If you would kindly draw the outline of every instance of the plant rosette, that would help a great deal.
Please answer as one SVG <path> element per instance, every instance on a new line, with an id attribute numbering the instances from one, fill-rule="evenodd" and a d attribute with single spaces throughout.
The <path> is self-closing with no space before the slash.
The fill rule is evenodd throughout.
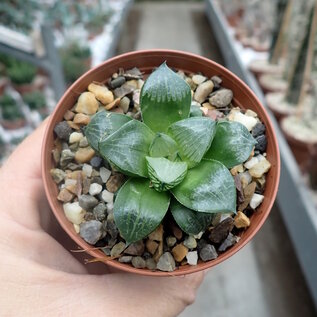
<path id="1" fill-rule="evenodd" d="M 234 248 L 238 249 L 242 237 L 252 229 L 252 219 L 259 217 L 258 211 L 267 199 L 267 177 L 273 162 L 273 171 L 280 161 L 271 162 L 266 152 L 268 143 L 266 126 L 255 111 L 242 109 L 233 100 L 233 91 L 223 86 L 220 71 L 209 77 L 197 72 L 172 71 L 164 61 L 147 69 L 148 78 L 137 68 L 120 68 L 120 63 L 106 84 L 87 79 L 81 93 L 71 108 L 62 112 L 63 117 L 51 124 L 55 136 L 52 147 L 53 163 L 50 174 L 44 177 L 46 191 L 48 178 L 56 183 L 53 209 L 62 207 L 63 218 L 62 225 L 72 226 L 72 237 L 83 245 L 85 250 L 99 260 L 128 271 L 153 275 L 176 274 L 181 271 L 188 273 L 209 267 L 225 258 Z M 44 171 L 49 158 L 44 149 Z M 181 53 L 198 58 L 194 55 Z"/>

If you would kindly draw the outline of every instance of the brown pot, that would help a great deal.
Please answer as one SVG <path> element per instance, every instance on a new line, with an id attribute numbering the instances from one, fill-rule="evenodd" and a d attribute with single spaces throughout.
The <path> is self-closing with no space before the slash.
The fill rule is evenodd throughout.
<path id="1" fill-rule="evenodd" d="M 2 119 L 1 121 L 1 125 L 2 125 L 4 129 L 10 130 L 14 130 L 19 129 L 25 126 L 26 126 L 27 123 L 25 119 L 18 119 L 13 121 L 9 120 L 6 120 Z"/>
<path id="2" fill-rule="evenodd" d="M 282 74 L 283 70 L 283 68 L 281 65 L 277 64 L 271 64 L 266 60 L 253 60 L 249 65 L 249 69 L 256 77 L 259 81 L 260 76 L 264 74 Z"/>
<path id="3" fill-rule="evenodd" d="M 259 76 L 258 82 L 264 94 L 272 93 L 277 92 L 285 92 L 287 89 L 287 82 L 280 77 L 280 75 L 274 74 L 261 74 L 263 75 Z"/>
<path id="4" fill-rule="evenodd" d="M 284 98 L 284 93 L 280 92 L 273 92 L 275 93 L 270 93 L 266 94 L 265 99 L 266 99 L 266 103 L 268 107 L 274 115 L 278 122 L 280 123 L 282 119 L 286 117 L 295 113 L 295 108 L 290 108 L 292 107 L 286 108 L 281 108 L 281 103 L 283 102 Z"/>
<path id="5" fill-rule="evenodd" d="M 31 83 L 18 85 L 16 84 L 12 84 L 15 90 L 17 90 L 21 95 L 32 92 L 36 91 L 43 90 L 46 85 L 47 85 L 49 80 L 48 79 L 46 76 L 38 75 L 37 75 Z"/>
<path id="6" fill-rule="evenodd" d="M 282 130 L 291 149 L 300 168 L 302 172 L 308 172 L 312 166 L 316 162 L 317 152 L 317 143 L 307 142 L 303 140 L 298 139 L 286 129 L 283 123 L 285 119 L 284 117 L 280 124 Z"/>
<path id="7" fill-rule="evenodd" d="M 109 266 L 125 271 L 143 275 L 160 276 L 172 276 L 188 274 L 206 269 L 215 266 L 233 255 L 250 241 L 261 227 L 269 214 L 275 199 L 278 187 L 280 171 L 279 149 L 270 119 L 266 111 L 250 88 L 231 72 L 220 65 L 208 59 L 192 54 L 179 51 L 165 50 L 146 50 L 128 53 L 115 57 L 92 69 L 79 78 L 65 93 L 59 102 L 49 121 L 43 143 L 42 156 L 42 175 L 47 198 L 56 217 L 63 228 L 68 234 L 81 248 L 86 250 L 91 256 L 104 259 Z M 156 67 L 163 63 L 165 60 L 170 67 L 190 73 L 202 72 L 209 77 L 219 74 L 223 80 L 223 86 L 232 90 L 234 95 L 233 104 L 242 108 L 246 105 L 257 113 L 266 126 L 268 143 L 267 152 L 267 157 L 272 166 L 267 176 L 267 183 L 264 201 L 251 218 L 251 225 L 246 231 L 242 233 L 240 241 L 230 249 L 219 256 L 216 260 L 200 263 L 196 266 L 186 265 L 171 273 L 166 272 L 152 271 L 145 269 L 137 269 L 127 264 L 121 263 L 115 260 L 110 260 L 101 250 L 95 250 L 76 233 L 73 226 L 64 215 L 62 204 L 57 199 L 58 189 L 49 172 L 51 168 L 55 167 L 51 154 L 54 144 L 54 137 L 53 130 L 55 125 L 62 120 L 65 112 L 73 106 L 81 92 L 85 91 L 92 81 L 106 82 L 114 72 L 117 72 L 119 68 L 129 69 L 137 66 L 143 73 L 148 74 Z"/>

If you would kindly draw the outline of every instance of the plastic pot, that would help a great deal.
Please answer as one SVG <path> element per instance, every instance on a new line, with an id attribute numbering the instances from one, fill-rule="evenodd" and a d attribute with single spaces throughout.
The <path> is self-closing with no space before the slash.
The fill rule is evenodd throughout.
<path id="1" fill-rule="evenodd" d="M 229 258 L 249 242 L 259 230 L 268 216 L 274 202 L 278 188 L 280 169 L 279 151 L 277 141 L 269 116 L 253 92 L 239 78 L 222 66 L 208 59 L 192 54 L 179 51 L 163 50 L 147 50 L 128 53 L 115 57 L 92 69 L 79 78 L 64 94 L 50 118 L 44 139 L 42 151 L 42 174 L 46 195 L 52 210 L 60 224 L 67 233 L 81 248 L 86 250 L 91 256 L 104 259 L 109 266 L 125 271 L 138 274 L 154 276 L 172 276 L 188 274 L 203 270 L 214 266 Z M 85 91 L 91 81 L 106 82 L 112 74 L 120 68 L 129 69 L 137 67 L 146 74 L 150 72 L 166 60 L 170 67 L 190 73 L 200 72 L 209 77 L 219 74 L 223 80 L 223 86 L 232 90 L 234 95 L 233 104 L 242 108 L 247 107 L 255 111 L 266 126 L 268 144 L 267 151 L 267 157 L 272 166 L 267 176 L 267 182 L 264 201 L 251 218 L 251 225 L 246 231 L 242 232 L 240 241 L 230 249 L 220 255 L 216 260 L 199 263 L 195 266 L 184 265 L 172 273 L 156 271 L 151 271 L 147 269 L 137 269 L 127 264 L 121 263 L 116 260 L 111 260 L 101 251 L 92 249 L 75 231 L 73 226 L 64 215 L 62 204 L 57 199 L 58 189 L 49 172 L 51 168 L 55 167 L 51 154 L 54 144 L 54 137 L 53 130 L 55 125 L 62 120 L 65 112 L 72 107 L 81 92 Z"/>

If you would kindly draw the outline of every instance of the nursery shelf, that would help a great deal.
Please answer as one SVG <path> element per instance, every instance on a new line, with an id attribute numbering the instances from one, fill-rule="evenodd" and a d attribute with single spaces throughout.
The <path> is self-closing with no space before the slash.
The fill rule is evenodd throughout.
<path id="1" fill-rule="evenodd" d="M 316 263 L 317 249 L 317 213 L 311 196 L 306 186 L 294 157 L 275 119 L 268 109 L 267 109 L 276 132 L 279 144 L 281 160 L 281 175 L 279 189 L 277 197 L 278 206 L 287 228 L 304 275 L 316 308 L 317 306 L 317 267 Z M 255 93 L 265 106 L 265 101 L 264 96 L 255 78 L 247 69 L 229 26 L 222 12 L 214 0 L 206 0 L 206 13 L 224 58 L 227 67 L 243 80 Z"/>

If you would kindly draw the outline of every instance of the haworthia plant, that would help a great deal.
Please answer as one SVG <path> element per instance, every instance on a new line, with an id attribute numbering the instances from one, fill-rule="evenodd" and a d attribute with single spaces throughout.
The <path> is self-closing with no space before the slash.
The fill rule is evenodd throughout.
<path id="1" fill-rule="evenodd" d="M 169 208 L 175 220 L 183 231 L 189 234 L 196 234 L 204 230 L 210 224 L 214 214 L 222 212 L 236 212 L 236 192 L 234 180 L 228 168 L 242 163 L 248 158 L 256 142 L 246 128 L 240 123 L 226 121 L 218 122 L 206 117 L 191 115 L 191 90 L 187 83 L 164 63 L 149 76 L 141 90 L 140 103 L 143 122 L 136 121 L 123 115 L 114 114 L 104 111 L 98 112 L 92 119 L 85 131 L 88 142 L 104 158 L 124 174 L 130 177 L 117 193 L 114 205 L 114 218 L 121 235 L 128 244 L 142 239 L 154 230 L 162 221 Z"/>

